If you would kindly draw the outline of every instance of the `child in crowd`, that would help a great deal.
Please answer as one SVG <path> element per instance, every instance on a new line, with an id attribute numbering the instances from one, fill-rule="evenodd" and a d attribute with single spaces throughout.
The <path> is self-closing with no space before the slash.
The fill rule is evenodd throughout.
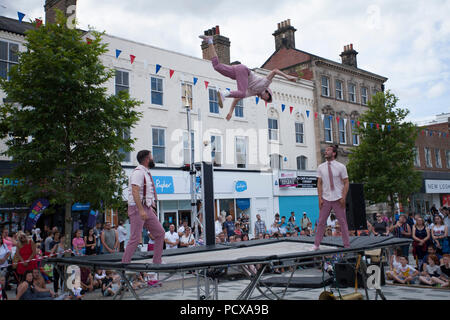
<path id="1" fill-rule="evenodd" d="M 432 278 L 432 281 L 443 287 L 450 287 L 450 254 L 444 254 L 443 257 L 443 264 L 440 266 L 441 274 L 439 278 L 435 277 Z"/>
<path id="2" fill-rule="evenodd" d="M 105 270 L 101 269 L 97 269 L 95 270 L 94 279 L 94 287 L 97 288 L 102 288 L 102 282 L 103 280 L 106 276 Z"/>
<path id="3" fill-rule="evenodd" d="M 103 296 L 112 296 L 118 291 L 119 287 L 118 281 L 114 277 L 114 275 L 112 271 L 108 270 L 105 277 L 102 281 L 102 292 Z"/>
<path id="4" fill-rule="evenodd" d="M 420 278 L 419 276 L 420 283 L 426 284 L 427 285 L 431 285 L 439 283 L 434 280 L 438 278 L 439 278 L 441 274 L 441 270 L 439 264 L 439 260 L 437 256 L 435 255 L 429 255 L 428 257 L 426 266 L 424 271 L 422 271 Z"/>
<path id="5" fill-rule="evenodd" d="M 394 280 L 394 282 L 403 284 L 407 283 L 409 284 L 413 284 L 415 280 L 415 279 L 419 274 L 419 273 L 415 268 L 408 264 L 408 261 L 406 257 L 402 256 L 401 255 L 400 260 L 401 266 L 399 267 L 398 268 L 393 276 Z"/>

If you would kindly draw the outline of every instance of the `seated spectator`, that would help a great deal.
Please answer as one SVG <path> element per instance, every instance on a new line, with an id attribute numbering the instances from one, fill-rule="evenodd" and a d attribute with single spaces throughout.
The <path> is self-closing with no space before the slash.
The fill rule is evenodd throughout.
<path id="1" fill-rule="evenodd" d="M 430 245 L 429 247 L 428 245 L 427 252 L 428 252 L 427 255 L 424 256 L 423 263 L 422 263 L 420 271 L 423 271 L 427 264 L 429 254 L 430 255 L 436 255 L 439 259 L 441 266 L 443 262 L 443 258 L 439 253 L 438 255 L 436 248 L 435 249 L 434 245 Z"/>
<path id="2" fill-rule="evenodd" d="M 394 250 L 394 254 L 390 256 L 389 266 L 389 270 L 386 272 L 386 276 L 389 280 L 393 280 L 396 273 L 396 269 L 397 271 L 401 266 L 400 258 L 402 254 L 402 252 L 401 248 L 397 248 Z"/>
<path id="3" fill-rule="evenodd" d="M 307 225 L 306 234 L 307 236 L 311 236 L 314 235 L 315 231 L 316 230 L 313 230 L 312 226 L 312 222 L 309 222 Z"/>
<path id="4" fill-rule="evenodd" d="M 42 292 L 48 292 L 50 293 L 52 297 L 56 295 L 55 294 L 51 289 L 47 289 L 46 284 L 46 282 L 43 277 L 39 269 L 34 269 L 33 271 L 32 269 L 33 281 L 33 285 L 38 288 L 42 289 Z"/>
<path id="5" fill-rule="evenodd" d="M 94 280 L 91 271 L 91 269 L 87 267 L 80 267 L 80 281 L 82 292 L 81 291 L 82 296 L 85 292 L 92 292 L 94 289 Z"/>
<path id="6" fill-rule="evenodd" d="M 440 265 L 441 275 L 438 279 L 433 279 L 435 282 L 443 287 L 450 287 L 450 254 L 444 254 L 443 258 L 443 262 L 441 266 Z"/>
<path id="7" fill-rule="evenodd" d="M 422 271 L 421 275 L 419 278 L 420 283 L 422 283 L 430 286 L 434 284 L 439 282 L 435 281 L 440 277 L 441 273 L 441 270 L 439 264 L 439 260 L 437 256 L 435 255 L 429 255 L 428 258 L 426 267 L 424 271 Z"/>
<path id="8" fill-rule="evenodd" d="M 389 231 L 388 224 L 387 222 L 383 220 L 383 217 L 381 213 L 377 213 L 376 216 L 376 220 L 372 226 L 372 234 L 375 236 L 387 236 L 389 235 Z"/>
<path id="9" fill-rule="evenodd" d="M 265 235 L 266 234 L 261 233 L 259 235 L 258 233 L 258 238 L 257 239 L 259 240 L 264 239 Z"/>
<path id="10" fill-rule="evenodd" d="M 268 233 L 267 232 L 264 236 L 264 239 L 270 239 L 271 237 L 272 236 Z"/>
<path id="11" fill-rule="evenodd" d="M 326 227 L 325 236 L 329 237 L 333 236 L 333 231 L 331 226 L 327 226 L 329 227 Z"/>
<path id="12" fill-rule="evenodd" d="M 235 241 L 235 236 L 233 235 L 231 236 L 229 236 L 228 242 L 230 243 L 234 243 Z"/>
<path id="13" fill-rule="evenodd" d="M 242 240 L 241 236 L 239 235 L 235 235 L 235 242 L 241 242 Z"/>
<path id="14" fill-rule="evenodd" d="M 101 269 L 96 269 L 95 271 L 93 285 L 94 283 L 94 288 L 102 288 L 102 284 L 103 280 L 106 276 L 105 270 Z"/>
<path id="15" fill-rule="evenodd" d="M 236 222 L 235 225 L 234 235 L 238 235 L 241 236 L 243 232 L 242 231 L 242 226 L 240 222 Z"/>
<path id="16" fill-rule="evenodd" d="M 244 233 L 242 236 L 242 241 L 249 241 L 249 238 L 247 233 Z"/>
<path id="17" fill-rule="evenodd" d="M 225 243 L 226 241 L 225 233 L 224 232 L 220 232 L 222 233 L 219 233 L 218 237 L 219 237 L 221 243 Z"/>
<path id="18" fill-rule="evenodd" d="M 331 213 L 329 217 L 327 219 L 327 227 L 331 227 L 333 233 L 334 231 L 337 220 L 336 217 L 334 213 Z"/>
<path id="19" fill-rule="evenodd" d="M 119 287 L 117 279 L 114 279 L 112 271 L 108 270 L 105 277 L 102 281 L 102 292 L 103 296 L 112 296 L 118 291 Z"/>
<path id="20" fill-rule="evenodd" d="M 419 270 L 418 272 L 415 268 L 408 264 L 408 261 L 406 257 L 402 256 L 401 255 L 400 260 L 401 265 L 397 270 L 396 268 L 396 272 L 393 276 L 394 280 L 394 283 L 407 284 L 414 284 L 415 279 L 419 274 Z"/>
<path id="21" fill-rule="evenodd" d="M 169 231 L 168 231 L 165 233 L 165 237 L 166 249 L 171 250 L 169 249 L 174 249 L 178 248 L 179 242 L 179 238 L 178 233 L 175 232 L 175 225 L 173 224 L 172 223 L 169 227 Z"/>
<path id="22" fill-rule="evenodd" d="M 338 223 L 336 223 L 335 228 L 335 230 L 332 235 L 335 237 L 340 237 L 342 236 L 340 224 Z"/>
<path id="23" fill-rule="evenodd" d="M 216 236 L 215 239 L 215 244 L 217 244 L 221 243 L 221 241 L 220 237 Z"/>
<path id="24" fill-rule="evenodd" d="M 33 279 L 33 270 L 26 270 L 24 273 L 24 279 L 19 285 L 17 289 L 16 300 L 53 300 L 51 293 L 47 290 L 44 291 L 41 287 L 35 287 Z"/>
<path id="25" fill-rule="evenodd" d="M 195 238 L 193 234 L 192 235 L 191 230 L 189 226 L 186 226 L 182 235 L 180 242 L 180 247 L 194 247 L 195 245 Z"/>

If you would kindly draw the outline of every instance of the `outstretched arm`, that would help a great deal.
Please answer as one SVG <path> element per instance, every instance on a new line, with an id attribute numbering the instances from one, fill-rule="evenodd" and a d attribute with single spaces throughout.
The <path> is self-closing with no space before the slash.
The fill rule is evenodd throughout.
<path id="1" fill-rule="evenodd" d="M 239 98 L 234 98 L 230 108 L 230 110 L 226 118 L 229 121 L 231 118 L 233 114 L 233 112 L 237 104 L 241 99 Z"/>
<path id="2" fill-rule="evenodd" d="M 290 81 L 291 81 L 295 82 L 297 79 L 297 77 L 291 76 L 277 69 L 275 69 L 271 71 L 267 77 L 268 81 L 269 79 L 271 82 L 275 75 L 277 75 L 281 76 Z"/>

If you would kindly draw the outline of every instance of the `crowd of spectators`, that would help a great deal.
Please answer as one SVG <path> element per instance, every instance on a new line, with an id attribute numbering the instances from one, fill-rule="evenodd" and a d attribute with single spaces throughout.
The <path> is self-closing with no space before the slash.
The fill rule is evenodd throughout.
<path id="1" fill-rule="evenodd" d="M 99 290 L 104 296 L 113 295 L 119 290 L 120 277 L 111 270 L 93 270 L 89 268 L 80 268 L 81 282 L 79 288 L 68 295 L 62 294 L 63 278 L 59 271 L 45 261 L 45 256 L 82 255 L 94 255 L 124 251 L 127 232 L 121 221 L 114 229 L 110 223 L 98 224 L 84 233 L 78 229 L 72 234 L 70 251 L 65 250 L 65 235 L 55 227 L 51 229 L 45 225 L 43 232 L 36 228 L 30 233 L 20 231 L 10 235 L 7 229 L 3 229 L 0 238 L 0 299 L 7 299 L 7 291 L 16 285 L 16 299 L 81 299 L 84 293 Z M 449 273 L 450 253 L 448 232 L 450 220 L 448 208 L 444 207 L 424 216 L 411 214 L 407 215 L 396 213 L 392 219 L 381 213 L 375 214 L 372 221 L 367 220 L 367 230 L 350 231 L 350 235 L 383 236 L 391 236 L 413 239 L 412 248 L 408 245 L 396 249 L 389 262 L 389 269 L 386 273 L 387 278 L 399 283 L 416 284 L 447 287 L 449 283 Z M 253 234 L 250 236 L 249 218 L 244 214 L 235 221 L 231 215 L 225 216 L 219 215 L 215 223 L 216 243 L 231 243 L 251 240 L 303 236 L 314 236 L 316 228 L 305 211 L 302 215 L 298 222 L 293 211 L 289 217 L 281 216 L 276 212 L 274 221 L 267 223 L 258 214 L 254 223 Z M 176 231 L 174 224 L 169 224 L 164 246 L 166 250 L 191 247 L 202 245 L 202 239 L 196 239 L 194 230 L 186 221 L 182 221 Z M 132 286 L 138 288 L 148 285 L 160 285 L 154 274 L 141 273 L 136 275 Z M 327 222 L 325 236 L 340 237 L 341 233 L 339 222 L 332 213 Z M 153 251 L 153 236 L 146 232 L 143 236 L 141 250 Z M 54 284 L 52 290 L 46 287 L 50 283 Z"/>

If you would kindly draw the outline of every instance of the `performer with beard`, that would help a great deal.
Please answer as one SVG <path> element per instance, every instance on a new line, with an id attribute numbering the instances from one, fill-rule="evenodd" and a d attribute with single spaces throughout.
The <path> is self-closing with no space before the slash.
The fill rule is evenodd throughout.
<path id="1" fill-rule="evenodd" d="M 142 231 L 144 226 L 154 237 L 154 247 L 153 264 L 162 264 L 161 258 L 163 249 L 165 232 L 156 214 L 156 205 L 157 197 L 156 188 L 150 171 L 155 165 L 150 150 L 142 150 L 138 152 L 137 157 L 139 164 L 132 173 L 129 180 L 128 213 L 130 224 L 130 238 L 122 258 L 122 263 L 129 263 L 137 247 L 141 240 Z"/>

